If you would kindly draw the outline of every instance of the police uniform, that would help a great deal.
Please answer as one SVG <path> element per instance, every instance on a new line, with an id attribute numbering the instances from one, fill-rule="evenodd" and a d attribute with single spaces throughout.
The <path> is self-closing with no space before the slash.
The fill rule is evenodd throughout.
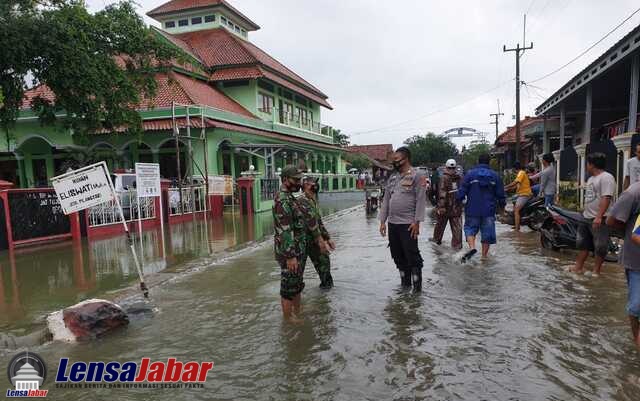
<path id="1" fill-rule="evenodd" d="M 294 195 L 282 185 L 275 197 L 272 210 L 274 222 L 274 248 L 275 258 L 281 268 L 281 282 L 280 293 L 281 297 L 290 300 L 302 292 L 304 288 L 303 275 L 309 247 L 309 241 L 313 241 L 321 236 L 317 220 L 313 214 L 304 212 L 304 208 Z M 302 173 L 294 167 L 286 167 L 281 173 L 283 177 L 287 176 L 295 178 L 302 178 Z M 290 271 L 287 267 L 287 259 L 296 258 L 298 262 L 299 268 L 297 272 Z"/>
<path id="2" fill-rule="evenodd" d="M 423 173 L 412 168 L 404 174 L 396 172 L 390 176 L 385 187 L 385 193 L 379 217 L 381 223 L 388 223 L 388 231 L 389 245 L 392 257 L 400 273 L 403 286 L 410 286 L 413 280 L 414 290 L 421 290 L 423 260 L 419 251 L 417 238 L 412 238 L 409 229 L 410 224 L 424 221 L 425 216 L 427 179 Z"/>
<path id="3" fill-rule="evenodd" d="M 308 252 L 307 253 L 312 262 L 317 273 L 320 279 L 320 288 L 329 288 L 333 287 L 333 281 L 330 269 L 330 258 L 328 254 L 321 252 L 320 248 L 314 240 L 310 231 L 307 231 Z M 326 241 L 330 240 L 330 236 L 323 223 L 317 201 L 309 196 L 305 192 L 297 199 L 303 207 L 304 212 L 312 214 L 317 221 L 321 236 Z"/>

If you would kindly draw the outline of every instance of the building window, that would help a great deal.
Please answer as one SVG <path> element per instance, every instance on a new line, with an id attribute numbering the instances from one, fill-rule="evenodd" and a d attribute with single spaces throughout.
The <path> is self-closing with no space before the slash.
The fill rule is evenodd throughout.
<path id="1" fill-rule="evenodd" d="M 286 118 L 287 121 L 291 121 L 294 120 L 294 108 L 293 104 L 285 102 L 284 105 L 284 110 Z"/>
<path id="2" fill-rule="evenodd" d="M 188 19 L 182 19 L 184 20 L 179 20 L 178 22 L 178 26 L 182 27 L 183 26 L 188 26 L 189 22 Z"/>
<path id="3" fill-rule="evenodd" d="M 222 16 L 221 15 L 221 20 L 224 25 L 228 24 L 227 23 L 227 21 L 226 17 Z"/>
<path id="4" fill-rule="evenodd" d="M 235 31 L 238 33 L 242 32 L 240 31 L 240 27 L 236 25 L 235 26 Z"/>
<path id="5" fill-rule="evenodd" d="M 271 92 L 275 92 L 275 87 L 272 85 L 264 81 L 260 80 L 258 82 L 258 87 L 260 87 L 260 88 Z"/>
<path id="6" fill-rule="evenodd" d="M 271 114 L 274 106 L 274 97 L 263 93 L 258 93 L 258 111 L 269 114 Z"/>
<path id="7" fill-rule="evenodd" d="M 202 17 L 194 17 L 191 19 L 191 23 L 192 25 L 201 24 L 202 22 Z"/>
<path id="8" fill-rule="evenodd" d="M 295 98 L 296 102 L 305 106 L 307 106 L 307 102 L 305 98 L 299 96 L 295 96 Z"/>
<path id="9" fill-rule="evenodd" d="M 241 31 L 243 37 L 247 37 L 247 33 L 243 28 Z"/>
<path id="10" fill-rule="evenodd" d="M 297 112 L 299 116 L 300 120 L 300 123 L 303 125 L 307 125 L 309 121 L 308 120 L 308 111 L 305 109 L 298 107 L 297 108 Z"/>
<path id="11" fill-rule="evenodd" d="M 208 23 L 215 22 L 215 15 L 208 15 L 204 17 L 205 19 L 205 23 Z"/>
<path id="12" fill-rule="evenodd" d="M 291 92 L 285 91 L 283 96 L 287 99 L 289 100 L 293 100 L 293 96 Z"/>
<path id="13" fill-rule="evenodd" d="M 174 28 L 175 26 L 175 21 L 169 21 L 165 22 L 165 28 Z"/>
<path id="14" fill-rule="evenodd" d="M 237 81 L 233 81 L 225 82 L 224 85 L 225 88 L 232 87 L 248 86 L 249 84 L 249 80 L 239 80 Z"/>

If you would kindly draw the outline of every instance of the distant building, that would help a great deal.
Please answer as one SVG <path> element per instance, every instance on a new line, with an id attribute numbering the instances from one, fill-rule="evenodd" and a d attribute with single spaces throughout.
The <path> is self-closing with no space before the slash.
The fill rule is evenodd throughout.
<path id="1" fill-rule="evenodd" d="M 345 149 L 350 152 L 360 153 L 365 155 L 371 159 L 385 166 L 391 166 L 391 157 L 393 153 L 394 149 L 392 144 L 375 144 L 373 145 L 354 145 L 346 147 Z"/>
<path id="2" fill-rule="evenodd" d="M 42 127 L 31 107 L 35 98 L 39 96 L 55 101 L 53 93 L 44 85 L 28 90 L 16 125 L 0 142 L 0 179 L 11 181 L 22 187 L 49 186 L 49 179 L 65 171 L 79 161 L 105 160 L 110 168 L 133 168 L 136 162 L 159 162 L 163 178 L 178 179 L 178 161 L 172 123 L 176 120 L 181 135 L 185 136 L 188 128 L 193 139 L 179 139 L 180 172 L 183 178 L 203 172 L 206 158 L 209 175 L 223 174 L 238 177 L 252 165 L 260 173 L 259 178 L 277 178 L 277 169 L 287 164 L 305 164 L 308 169 L 325 173 L 346 173 L 342 149 L 334 145 L 333 130 L 321 123 L 321 109 L 332 109 L 326 94 L 251 42 L 250 34 L 261 27 L 224 0 L 172 0 L 148 12 L 149 16 L 160 23 L 161 28 L 153 28 L 157 35 L 183 53 L 187 61 L 184 65 L 175 63 L 169 72 L 156 74 L 158 89 L 155 98 L 143 100 L 138 108 L 144 132 L 141 136 L 128 133 L 126 127 L 100 130 L 82 138 L 60 127 Z M 171 107 L 175 103 L 182 105 L 200 105 L 202 108 L 190 108 L 189 117 L 185 106 Z M 290 36 L 284 20 L 281 26 L 272 27 Z M 319 55 L 318 62 L 327 63 L 327 58 Z"/>

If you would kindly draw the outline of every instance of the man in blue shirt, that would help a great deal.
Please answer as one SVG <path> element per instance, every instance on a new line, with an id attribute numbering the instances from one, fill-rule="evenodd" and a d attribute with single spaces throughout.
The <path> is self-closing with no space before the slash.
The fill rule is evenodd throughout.
<path id="1" fill-rule="evenodd" d="M 502 180 L 497 173 L 490 168 L 489 164 L 490 156 L 486 154 L 481 154 L 478 160 L 479 164 L 469 171 L 465 176 L 457 194 L 458 199 L 463 201 L 466 197 L 464 232 L 468 243 L 471 249 L 475 249 L 475 238 L 478 232 L 481 232 L 482 252 L 483 259 L 487 257 L 490 245 L 496 243 L 495 217 L 497 209 L 505 207 L 506 199 Z"/>

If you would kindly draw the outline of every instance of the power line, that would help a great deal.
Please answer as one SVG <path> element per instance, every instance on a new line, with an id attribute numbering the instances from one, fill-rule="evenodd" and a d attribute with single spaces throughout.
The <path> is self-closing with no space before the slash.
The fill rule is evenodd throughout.
<path id="1" fill-rule="evenodd" d="M 528 82 L 533 83 L 540 81 L 549 77 L 550 76 L 555 74 L 568 66 L 583 56 L 603 41 L 623 25 L 639 12 L 640 12 L 640 8 L 638 8 L 626 18 L 615 27 L 606 34 L 592 45 L 572 59 L 563 65 L 547 74 L 544 75 L 534 80 Z"/>
<path id="2" fill-rule="evenodd" d="M 440 109 L 435 110 L 420 117 L 392 124 L 392 125 L 387 126 L 353 133 L 349 136 L 354 136 L 376 132 L 385 130 L 390 128 L 394 128 L 406 124 L 424 119 L 433 115 L 453 109 L 477 99 L 500 88 L 509 83 L 513 81 L 516 78 L 512 78 L 497 85 L 474 96 L 463 101 L 447 107 Z"/>

